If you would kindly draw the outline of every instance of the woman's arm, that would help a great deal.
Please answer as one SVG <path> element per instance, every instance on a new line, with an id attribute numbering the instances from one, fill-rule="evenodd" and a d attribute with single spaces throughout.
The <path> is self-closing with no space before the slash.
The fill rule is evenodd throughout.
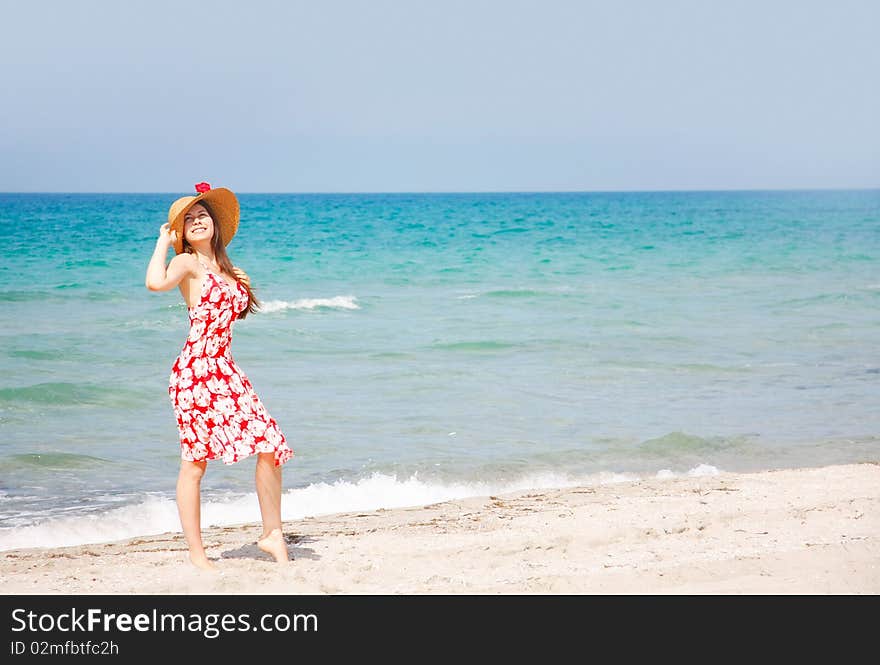
<path id="1" fill-rule="evenodd" d="M 166 291 L 178 285 L 184 277 L 195 276 L 193 257 L 189 254 L 185 253 L 174 256 L 166 269 L 165 259 L 168 249 L 172 245 L 174 232 L 170 232 L 167 223 L 162 225 L 155 249 L 147 269 L 145 284 L 146 288 L 152 291 Z"/>

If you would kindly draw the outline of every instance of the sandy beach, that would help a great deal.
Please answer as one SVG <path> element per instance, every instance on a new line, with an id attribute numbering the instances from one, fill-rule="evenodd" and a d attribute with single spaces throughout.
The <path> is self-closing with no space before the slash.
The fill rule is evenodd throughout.
<path id="1" fill-rule="evenodd" d="M 206 548 L 219 569 L 216 573 L 197 571 L 186 562 L 186 547 L 179 532 L 100 544 L 48 549 L 23 549 L 0 552 L 0 575 L 5 594 L 555 594 L 664 594 L 668 593 L 749 594 L 872 594 L 880 592 L 880 464 L 865 463 L 819 468 L 634 481 L 588 487 L 518 492 L 501 496 L 482 496 L 418 507 L 330 515 L 284 522 L 292 562 L 277 565 L 255 546 L 259 524 L 204 529 Z"/>

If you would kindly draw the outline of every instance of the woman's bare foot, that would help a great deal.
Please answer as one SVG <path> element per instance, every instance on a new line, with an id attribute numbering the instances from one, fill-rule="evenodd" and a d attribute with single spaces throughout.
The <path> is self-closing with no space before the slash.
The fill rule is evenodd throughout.
<path id="1" fill-rule="evenodd" d="M 271 555 L 279 563 L 283 563 L 289 561 L 286 543 L 280 528 L 276 528 L 257 541 L 258 547 L 263 551 Z"/>
<path id="2" fill-rule="evenodd" d="M 217 568 L 204 554 L 200 555 L 194 555 L 190 553 L 189 557 L 192 564 L 198 568 L 203 570 L 212 571 L 216 571 Z"/>

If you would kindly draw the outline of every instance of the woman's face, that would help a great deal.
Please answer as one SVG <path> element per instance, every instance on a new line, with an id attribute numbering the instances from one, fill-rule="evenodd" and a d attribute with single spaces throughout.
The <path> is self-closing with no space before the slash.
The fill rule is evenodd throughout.
<path id="1" fill-rule="evenodd" d="M 188 210 L 184 218 L 184 238 L 191 244 L 206 240 L 210 241 L 213 235 L 214 227 L 213 221 L 205 207 L 197 203 Z"/>

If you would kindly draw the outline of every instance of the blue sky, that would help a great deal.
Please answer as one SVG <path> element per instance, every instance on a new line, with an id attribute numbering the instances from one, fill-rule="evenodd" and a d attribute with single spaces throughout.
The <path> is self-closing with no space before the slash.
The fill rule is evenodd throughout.
<path id="1" fill-rule="evenodd" d="M 214 2 L 4 1 L 0 26 L 0 191 L 189 192 L 199 180 L 245 192 L 487 191 L 825 188 L 880 186 L 880 39 L 880 3 L 874 0 L 822 2 L 711 2 L 417 1 Z"/>

